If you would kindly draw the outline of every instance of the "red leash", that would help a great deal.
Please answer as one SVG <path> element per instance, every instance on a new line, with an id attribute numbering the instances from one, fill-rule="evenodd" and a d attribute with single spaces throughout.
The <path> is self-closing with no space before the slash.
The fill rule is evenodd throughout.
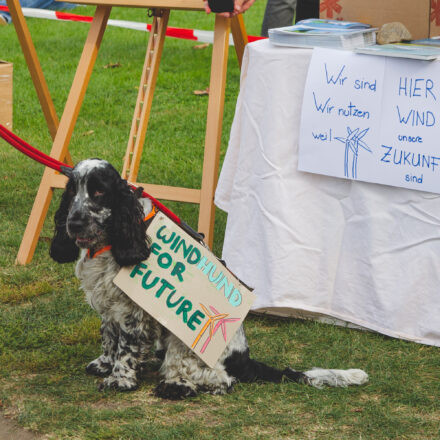
<path id="1" fill-rule="evenodd" d="M 7 129 L 7 128 L 0 124 L 0 136 L 7 142 L 15 148 L 34 160 L 59 172 L 63 172 L 61 167 L 72 168 L 62 163 L 51 157 L 46 155 L 40 151 L 28 144 L 23 140 Z"/>
<path id="2" fill-rule="evenodd" d="M 0 137 L 21 152 L 34 160 L 63 174 L 66 175 L 72 167 L 61 162 L 49 156 L 35 148 L 13 133 L 1 124 L 0 125 Z M 165 206 L 153 197 L 144 191 L 141 196 L 144 198 L 149 198 L 156 207 L 159 210 L 185 230 L 188 234 L 198 241 L 203 243 L 203 236 L 195 231 L 187 224 Z M 136 189 L 135 185 L 128 184 L 134 189 Z"/>

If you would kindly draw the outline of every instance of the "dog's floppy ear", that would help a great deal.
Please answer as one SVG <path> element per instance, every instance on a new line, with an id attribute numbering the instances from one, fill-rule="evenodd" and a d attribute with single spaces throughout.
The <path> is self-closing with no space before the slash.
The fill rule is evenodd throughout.
<path id="1" fill-rule="evenodd" d="M 138 202 L 138 193 L 132 191 L 125 180 L 120 179 L 117 186 L 109 231 L 110 243 L 112 246 L 112 253 L 117 263 L 121 266 L 128 266 L 136 264 L 148 258 L 150 254 L 149 244 L 147 243 L 146 226 L 143 220 L 144 216 L 142 205 Z"/>
<path id="2" fill-rule="evenodd" d="M 56 212 L 54 217 L 55 227 L 54 235 L 51 242 L 50 253 L 51 258 L 60 263 L 66 263 L 75 261 L 78 257 L 79 253 L 79 249 L 73 240 L 68 236 L 66 228 L 66 223 L 69 209 L 74 192 L 72 187 L 72 183 L 69 181 L 62 196 L 59 208 Z"/>

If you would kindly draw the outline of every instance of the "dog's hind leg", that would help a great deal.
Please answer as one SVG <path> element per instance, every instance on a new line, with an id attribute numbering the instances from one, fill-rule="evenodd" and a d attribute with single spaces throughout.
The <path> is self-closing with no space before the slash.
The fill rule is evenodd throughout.
<path id="1" fill-rule="evenodd" d="M 214 368 L 210 368 L 203 362 L 179 340 L 173 335 L 169 335 L 167 342 L 167 349 L 164 361 L 161 368 L 161 372 L 164 378 L 155 389 L 155 394 L 159 397 L 170 399 L 181 399 L 194 396 L 199 392 L 214 394 L 224 394 L 230 390 L 236 379 L 225 367 L 225 361 L 233 351 L 247 351 L 247 343 L 242 326 L 234 336 L 217 363 Z"/>
<path id="2" fill-rule="evenodd" d="M 155 390 L 156 396 L 173 400 L 177 400 L 195 396 L 201 391 L 216 394 L 225 394 L 232 385 L 232 378 L 230 378 L 222 365 L 218 363 L 214 368 L 210 368 L 203 362 L 179 340 L 173 335 L 168 336 L 168 346 L 163 364 L 160 370 L 164 378 L 158 385 Z"/>
<path id="3" fill-rule="evenodd" d="M 100 377 L 108 376 L 112 371 L 114 365 L 116 352 L 117 351 L 119 335 L 119 328 L 114 322 L 103 320 L 100 329 L 102 341 L 102 349 L 103 353 L 96 359 L 88 364 L 86 368 L 86 372 Z"/>

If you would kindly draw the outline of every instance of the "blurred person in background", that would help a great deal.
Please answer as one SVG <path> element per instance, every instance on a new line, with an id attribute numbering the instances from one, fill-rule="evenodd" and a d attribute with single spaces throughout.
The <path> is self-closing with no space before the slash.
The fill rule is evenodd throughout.
<path id="1" fill-rule="evenodd" d="M 262 25 L 261 36 L 267 37 L 269 29 L 293 25 L 295 14 L 296 9 L 296 22 L 308 18 L 319 18 L 319 0 L 268 0 L 266 7 Z"/>

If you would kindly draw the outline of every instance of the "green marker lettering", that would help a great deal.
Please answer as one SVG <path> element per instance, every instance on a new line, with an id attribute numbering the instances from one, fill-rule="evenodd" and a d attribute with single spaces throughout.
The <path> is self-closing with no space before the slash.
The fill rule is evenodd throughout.
<path id="1" fill-rule="evenodd" d="M 171 232 L 173 233 L 168 237 L 164 234 L 161 235 L 161 233 L 165 228 L 166 230 L 166 225 L 164 225 L 157 231 L 156 235 L 158 239 L 159 239 L 166 244 L 170 243 L 174 238 L 175 234 L 175 232 Z"/>
<path id="2" fill-rule="evenodd" d="M 164 252 L 158 258 L 158 264 L 161 268 L 166 269 L 170 267 L 172 263 L 172 258 L 169 254 Z"/>
<path id="3" fill-rule="evenodd" d="M 179 234 L 175 239 L 171 246 L 170 247 L 171 250 L 173 250 L 176 246 L 178 243 L 180 239 L 180 238 Z"/>
<path id="4" fill-rule="evenodd" d="M 174 286 L 164 279 L 161 279 L 162 286 L 159 288 L 155 295 L 158 299 L 161 295 L 167 288 L 171 290 L 174 290 Z"/>
<path id="5" fill-rule="evenodd" d="M 187 324 L 190 329 L 192 330 L 196 330 L 194 324 L 200 325 L 202 321 L 205 317 L 205 314 L 198 310 L 196 310 L 191 316 L 189 319 Z"/>
<path id="6" fill-rule="evenodd" d="M 142 269 L 148 268 L 146 267 L 148 266 L 142 263 L 139 263 L 139 264 L 135 266 L 130 274 L 130 277 L 133 278 L 137 275 L 143 275 L 143 272 L 139 269 L 143 268 Z"/>
<path id="7" fill-rule="evenodd" d="M 181 274 L 186 270 L 186 268 L 184 264 L 180 262 L 177 262 L 174 267 L 171 273 L 171 276 L 177 276 L 180 282 L 184 281 L 183 280 L 183 278 Z"/>
<path id="8" fill-rule="evenodd" d="M 148 283 L 148 279 L 152 272 L 151 270 L 148 270 L 144 275 L 142 279 L 142 287 L 147 290 L 152 288 L 156 285 L 159 280 L 159 277 L 156 276 L 153 281 L 149 284 Z"/>
<path id="9" fill-rule="evenodd" d="M 170 301 L 176 292 L 176 290 L 173 290 L 168 296 L 166 302 L 168 308 L 172 308 L 179 304 L 182 300 L 183 300 L 184 296 L 180 296 L 180 298 L 176 301 L 174 303 Z"/>
<path id="10" fill-rule="evenodd" d="M 181 247 L 182 249 L 183 257 L 186 259 L 188 256 L 193 247 L 193 245 L 192 244 L 188 246 L 187 245 L 183 237 L 174 250 L 174 251 L 176 254 Z"/>
<path id="11" fill-rule="evenodd" d="M 187 259 L 187 262 L 190 264 L 197 264 L 200 260 L 201 256 L 201 252 L 196 248 L 193 248 L 189 255 Z"/>
<path id="12" fill-rule="evenodd" d="M 161 248 L 161 246 L 159 244 L 155 243 L 153 243 L 150 249 L 151 249 L 151 252 L 156 255 L 159 255 Z"/>
<path id="13" fill-rule="evenodd" d="M 180 315 L 178 314 L 182 313 L 182 318 L 184 323 L 187 323 L 188 319 L 187 314 L 192 308 L 192 304 L 191 301 L 185 299 L 181 304 L 177 310 L 175 315 Z"/>

